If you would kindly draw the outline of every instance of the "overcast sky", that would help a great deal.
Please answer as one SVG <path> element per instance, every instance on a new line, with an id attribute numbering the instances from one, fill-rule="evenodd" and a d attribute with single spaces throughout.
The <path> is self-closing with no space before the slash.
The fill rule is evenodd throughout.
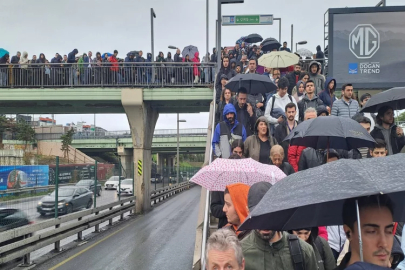
<path id="1" fill-rule="evenodd" d="M 150 16 L 150 8 L 154 8 L 156 15 L 154 21 L 155 43 L 155 55 L 161 50 L 166 55 L 169 50 L 166 46 L 171 45 L 182 48 L 191 44 L 199 48 L 200 53 L 206 53 L 206 0 L 138 0 L 134 1 L 124 0 L 67 0 L 63 1 L 47 0 L 0 0 L 0 23 L 2 34 L 0 46 L 8 50 L 12 56 L 18 51 L 27 51 L 30 55 L 44 53 L 49 61 L 55 53 L 66 54 L 76 48 L 82 53 L 87 52 L 111 52 L 116 48 L 119 52 L 119 57 L 124 57 L 130 50 L 143 50 L 145 55 L 151 51 Z M 306 39 L 309 44 L 302 46 L 314 52 L 317 45 L 324 47 L 324 14 L 328 8 L 375 6 L 380 0 L 312 0 L 308 1 L 296 0 L 283 1 L 277 0 L 245 0 L 245 4 L 223 5 L 222 15 L 263 14 L 271 14 L 282 19 L 282 41 L 287 41 L 290 48 L 291 36 L 291 24 L 294 24 L 294 43 Z M 260 34 L 263 38 L 272 37 L 278 38 L 278 21 L 272 26 L 234 26 L 222 27 L 222 45 L 232 46 L 239 37 L 254 33 Z M 110 130 L 121 130 L 130 129 L 125 115 L 100 115 L 96 117 L 97 125 Z M 208 122 L 208 112 L 199 114 L 184 114 L 180 116 L 188 122 L 181 124 L 181 128 L 193 128 L 206 127 Z M 211 52 L 215 42 L 215 22 L 217 18 L 216 0 L 209 0 L 209 51 Z M 58 124 L 65 124 L 69 122 L 85 121 L 92 125 L 94 115 L 55 115 Z M 176 128 L 176 115 L 160 115 L 156 128 Z M 387 0 L 387 6 L 404 5 L 404 0 Z"/>

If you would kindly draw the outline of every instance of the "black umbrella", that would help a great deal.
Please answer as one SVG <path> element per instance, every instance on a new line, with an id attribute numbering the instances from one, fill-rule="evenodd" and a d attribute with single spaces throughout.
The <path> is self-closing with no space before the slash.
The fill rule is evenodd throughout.
<path id="1" fill-rule="evenodd" d="M 385 106 L 389 106 L 395 110 L 405 109 L 405 87 L 397 87 L 384 91 L 372 96 L 367 102 L 365 106 L 361 111 L 361 112 L 365 112 L 376 113 L 380 108 Z"/>
<path id="2" fill-rule="evenodd" d="M 268 38 L 261 43 L 262 47 L 262 51 L 266 51 L 264 52 L 270 51 L 274 51 L 272 50 L 276 49 L 278 50 L 281 46 L 281 45 L 276 39 L 272 38 Z"/>
<path id="3" fill-rule="evenodd" d="M 251 34 L 247 36 L 245 40 L 245 42 L 250 43 L 255 43 L 260 42 L 264 39 L 258 34 Z"/>
<path id="4" fill-rule="evenodd" d="M 139 51 L 131 51 L 127 53 L 128 58 L 130 55 L 131 54 L 135 55 L 133 56 L 135 57 L 139 55 Z"/>
<path id="5" fill-rule="evenodd" d="M 343 159 L 293 174 L 276 183 L 265 195 L 242 225 L 239 230 L 249 230 L 253 229 L 285 231 L 300 228 L 336 225 L 343 225 L 342 210 L 343 204 L 346 199 L 382 194 L 387 194 L 393 202 L 394 208 L 394 221 L 399 222 L 405 221 L 405 153 L 385 157 L 355 160 L 351 159 Z"/>
<path id="6" fill-rule="evenodd" d="M 295 145 L 311 147 L 315 149 L 330 149 L 328 148 L 349 150 L 364 147 L 374 147 L 375 141 L 369 133 L 357 122 L 349 118 L 346 118 L 334 116 L 325 116 L 307 120 L 296 127 L 284 140 L 285 141 L 290 140 L 290 144 Z"/>
<path id="7" fill-rule="evenodd" d="M 238 92 L 239 87 L 244 87 L 247 89 L 247 93 L 252 95 L 260 93 L 266 93 L 277 90 L 277 86 L 272 82 L 268 76 L 257 74 L 239 74 L 229 80 L 225 87 L 233 92 Z"/>

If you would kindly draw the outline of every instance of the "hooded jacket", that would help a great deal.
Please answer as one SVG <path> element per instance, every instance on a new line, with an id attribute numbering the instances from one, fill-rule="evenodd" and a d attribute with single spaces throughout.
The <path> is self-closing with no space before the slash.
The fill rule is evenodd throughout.
<path id="1" fill-rule="evenodd" d="M 238 102 L 235 98 L 233 103 L 237 113 L 237 118 L 236 118 L 240 124 L 242 124 L 245 128 L 247 137 L 251 136 L 255 131 L 256 119 L 257 121 L 256 115 L 254 111 L 254 107 L 252 105 L 253 113 L 251 117 L 247 111 L 247 104 L 246 104 L 241 108 L 239 107 Z"/>
<path id="2" fill-rule="evenodd" d="M 343 117 L 351 118 L 355 116 L 359 111 L 359 105 L 357 101 L 351 98 L 349 102 L 346 102 L 343 98 L 335 101 L 334 101 L 331 112 L 331 115 Z"/>
<path id="3" fill-rule="evenodd" d="M 324 104 L 323 101 L 318 98 L 315 94 L 311 100 L 306 93 L 300 102 L 298 102 L 299 120 L 299 121 L 303 121 L 304 119 L 304 113 L 306 110 L 306 109 L 311 107 L 316 109 L 317 110 L 319 106 L 323 105 Z"/>
<path id="4" fill-rule="evenodd" d="M 230 62 L 227 68 L 223 67 L 223 61 L 221 64 L 221 68 L 218 73 L 216 79 L 216 83 L 215 85 L 216 89 L 221 89 L 221 79 L 220 79 L 222 75 L 226 75 L 228 79 L 229 80 L 235 76 L 237 75 L 236 71 L 232 69 L 231 70 Z M 219 100 L 221 92 L 217 90 L 216 96 L 216 100 Z"/>
<path id="5" fill-rule="evenodd" d="M 248 215 L 248 200 L 249 186 L 245 184 L 239 183 L 235 183 L 237 184 L 232 184 L 227 186 L 226 188 L 228 189 L 233 205 L 238 216 L 241 224 L 244 222 Z M 228 225 L 224 226 L 229 228 L 237 234 L 239 240 L 241 240 L 246 236 L 249 231 L 238 231 L 238 226 L 237 226 L 233 224 L 226 224 Z"/>
<path id="6" fill-rule="evenodd" d="M 78 52 L 77 48 L 76 50 L 75 48 L 73 51 L 68 54 L 68 58 L 67 63 L 74 63 L 76 62 L 75 57 L 75 56 Z"/>
<path id="7" fill-rule="evenodd" d="M 20 68 L 25 69 L 29 68 L 28 67 L 29 60 L 28 57 L 28 53 L 25 51 L 23 51 L 22 56 L 20 59 L 19 64 L 20 62 Z"/>
<path id="8" fill-rule="evenodd" d="M 312 61 L 309 68 L 310 80 L 314 81 L 315 87 L 315 93 L 316 95 L 320 94 L 323 89 L 325 83 L 325 79 L 323 75 L 318 74 L 319 68 L 318 62 L 314 61 Z M 317 69 L 316 73 L 312 73 L 311 68 L 314 65 L 316 65 Z"/>
<path id="9" fill-rule="evenodd" d="M 328 107 L 332 108 L 333 103 L 336 99 L 335 93 L 336 87 L 336 80 L 333 78 L 327 78 L 326 82 L 325 83 L 325 87 L 323 91 L 319 94 L 319 97 L 323 102 L 325 106 L 330 106 Z M 329 85 L 331 81 L 334 81 L 334 86 L 332 90 L 332 92 L 329 88 Z"/>
<path id="10" fill-rule="evenodd" d="M 247 138 L 244 144 L 244 155 L 245 157 L 249 157 L 257 161 L 259 161 L 260 155 L 260 139 L 258 135 L 252 135 Z M 257 134 L 257 129 L 260 122 L 265 122 L 268 128 L 267 129 L 267 134 L 266 134 L 270 143 L 270 148 L 278 144 L 277 141 L 271 134 L 270 126 L 266 118 L 266 117 L 263 116 L 258 118 L 254 126 L 255 133 Z M 269 155 L 270 157 L 270 153 L 269 151 Z"/>
<path id="11" fill-rule="evenodd" d="M 267 241 L 262 239 L 257 231 L 252 231 L 248 236 L 241 241 L 242 250 L 245 260 L 245 270 L 266 270 L 270 269 L 285 270 L 293 270 L 294 268 L 292 256 L 289 248 L 288 237 L 288 233 L 284 232 L 281 232 L 282 236 L 280 240 L 271 244 Z M 310 270 L 318 269 L 315 255 L 312 246 L 300 239 L 298 239 L 302 252 L 305 269 Z"/>
<path id="12" fill-rule="evenodd" d="M 216 157 L 229 158 L 231 151 L 231 145 L 234 140 L 238 139 L 242 139 L 244 143 L 246 139 L 246 131 L 243 125 L 237 121 L 237 115 L 236 110 L 233 104 L 227 104 L 224 108 L 223 116 L 225 121 L 218 123 L 215 129 L 212 143 L 213 151 Z M 235 124 L 231 125 L 226 117 L 226 115 L 230 113 L 234 113 L 235 117 L 234 123 Z"/>
<path id="13" fill-rule="evenodd" d="M 217 55 L 216 48 L 213 48 L 213 53 L 211 54 L 211 58 L 210 62 L 212 62 L 216 63 L 217 61 Z"/>
<path id="14" fill-rule="evenodd" d="M 388 139 L 386 135 L 384 135 L 384 129 L 381 125 L 377 124 L 376 124 L 373 130 L 370 134 L 374 139 L 379 139 L 383 140 L 387 144 L 388 154 L 390 155 L 400 153 L 402 149 L 405 145 L 405 136 L 399 137 L 396 133 L 396 129 L 397 127 L 394 123 L 390 128 L 389 133 L 389 137 Z"/>
<path id="15" fill-rule="evenodd" d="M 316 48 L 317 52 L 316 55 L 316 59 L 320 59 L 317 61 L 320 62 L 322 65 L 324 61 L 325 60 L 323 60 L 325 56 L 324 55 L 324 54 L 321 49 L 320 45 L 319 44 Z"/>
<path id="16" fill-rule="evenodd" d="M 296 84 L 294 88 L 293 89 L 292 93 L 293 93 L 292 95 L 295 99 L 297 103 L 302 100 L 303 96 L 304 98 L 305 88 L 305 82 L 301 80 L 299 80 Z M 304 92 L 302 93 L 299 92 L 299 87 L 302 83 L 304 86 Z"/>
<path id="17" fill-rule="evenodd" d="M 5 54 L 4 56 L 0 58 L 0 64 L 6 64 L 7 62 L 8 57 L 9 59 L 9 54 Z M 0 67 L 0 68 L 4 68 L 4 66 Z"/>
<path id="18" fill-rule="evenodd" d="M 199 67 L 200 65 L 199 52 L 197 52 L 194 54 L 194 58 L 192 59 L 193 65 L 193 75 L 196 76 L 200 76 L 200 72 Z"/>

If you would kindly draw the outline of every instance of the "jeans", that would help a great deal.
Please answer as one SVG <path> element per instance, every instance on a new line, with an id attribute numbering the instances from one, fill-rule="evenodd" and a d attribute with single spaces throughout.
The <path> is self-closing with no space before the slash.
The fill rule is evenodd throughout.
<path id="1" fill-rule="evenodd" d="M 0 71 L 0 86 L 6 86 L 7 84 L 7 72 L 3 71 Z"/>

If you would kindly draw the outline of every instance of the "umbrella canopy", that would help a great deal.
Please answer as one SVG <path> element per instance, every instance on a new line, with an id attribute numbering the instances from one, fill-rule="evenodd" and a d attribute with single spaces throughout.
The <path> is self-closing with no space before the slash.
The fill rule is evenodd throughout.
<path id="1" fill-rule="evenodd" d="M 238 39 L 235 43 L 235 44 L 239 44 L 241 46 L 243 41 L 244 42 L 245 42 L 245 45 L 248 46 L 251 44 L 245 41 L 246 39 L 247 37 L 246 36 L 242 36 L 242 37 Z"/>
<path id="2" fill-rule="evenodd" d="M 7 54 L 8 54 L 10 53 L 6 50 L 2 48 L 0 48 L 0 58 Z"/>
<path id="3" fill-rule="evenodd" d="M 139 51 L 131 51 L 127 53 L 128 58 L 130 54 L 134 54 L 132 55 L 137 56 L 139 55 Z"/>
<path id="4" fill-rule="evenodd" d="M 226 159 L 218 158 L 208 166 L 201 169 L 196 175 L 192 177 L 190 181 L 202 186 L 211 191 L 224 191 L 227 185 L 238 183 L 246 184 L 250 186 L 258 182 L 264 181 L 273 184 L 287 176 L 277 166 L 264 164 L 258 162 L 250 158 L 248 159 Z"/>
<path id="5" fill-rule="evenodd" d="M 255 43 L 260 42 L 264 39 L 258 34 L 251 34 L 247 36 L 245 40 L 245 42 L 251 43 Z"/>
<path id="6" fill-rule="evenodd" d="M 361 111 L 362 112 L 364 112 L 377 113 L 380 108 L 385 106 L 389 106 L 395 110 L 405 109 L 405 87 L 397 87 L 379 93 L 371 97 Z"/>
<path id="7" fill-rule="evenodd" d="M 272 82 L 268 76 L 264 76 L 259 74 L 251 74 L 239 74 L 234 77 L 230 80 L 228 82 L 225 86 L 233 92 L 238 92 L 239 87 L 244 87 L 247 89 L 247 93 L 250 94 L 267 93 L 273 91 L 277 91 L 277 86 Z"/>
<path id="8" fill-rule="evenodd" d="M 182 52 L 182 55 L 185 59 L 186 55 L 190 55 L 189 56 L 190 59 L 194 58 L 194 55 L 197 51 L 198 53 L 198 48 L 196 46 L 190 45 L 184 48 Z"/>
<path id="9" fill-rule="evenodd" d="M 405 165 L 405 153 L 385 157 L 355 160 L 351 159 L 343 159 L 293 174 L 276 183 L 265 195 L 242 225 L 239 230 L 257 229 L 282 231 L 300 228 L 337 225 L 343 225 L 342 214 L 343 204 L 346 199 L 382 194 L 387 194 L 393 202 L 394 208 L 394 221 L 399 222 L 405 221 Z"/>
<path id="10" fill-rule="evenodd" d="M 274 49 L 279 50 L 279 49 L 281 46 L 281 45 L 276 39 L 272 38 L 268 38 L 261 43 L 262 47 L 262 51 L 266 52 L 269 51 L 273 51 Z"/>
<path id="11" fill-rule="evenodd" d="M 325 116 L 307 120 L 297 126 L 284 140 L 285 141 L 290 140 L 290 145 L 295 145 L 311 147 L 315 149 L 330 149 L 328 148 L 349 150 L 364 147 L 374 147 L 375 141 L 369 133 L 358 123 L 352 119 L 334 116 Z"/>
<path id="12" fill-rule="evenodd" d="M 309 49 L 303 48 L 301 48 L 297 50 L 296 53 L 303 57 L 312 57 L 313 55 L 313 54 Z"/>
<path id="13" fill-rule="evenodd" d="M 271 52 L 263 55 L 259 58 L 258 63 L 260 65 L 269 68 L 285 68 L 296 64 L 299 62 L 299 58 L 296 54 L 285 51 L 273 51 Z"/>

